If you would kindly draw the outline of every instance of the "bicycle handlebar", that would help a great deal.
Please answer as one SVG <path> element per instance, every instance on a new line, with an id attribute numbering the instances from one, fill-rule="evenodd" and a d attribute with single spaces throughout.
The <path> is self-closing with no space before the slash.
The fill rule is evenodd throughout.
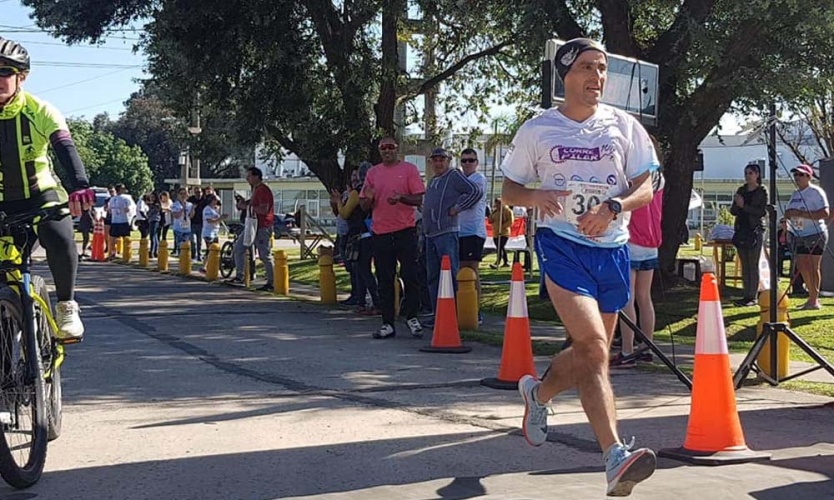
<path id="1" fill-rule="evenodd" d="M 35 210 L 20 213 L 10 214 L 0 211 L 0 230 L 3 230 L 17 227 L 31 225 L 35 225 L 35 219 L 40 219 L 39 222 L 58 219 L 69 214 L 65 211 L 68 207 L 67 203 L 47 208 L 39 208 Z"/>

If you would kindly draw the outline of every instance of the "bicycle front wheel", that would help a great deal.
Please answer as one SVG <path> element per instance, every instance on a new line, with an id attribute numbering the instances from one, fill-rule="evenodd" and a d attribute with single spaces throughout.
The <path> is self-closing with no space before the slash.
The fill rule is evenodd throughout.
<path id="1" fill-rule="evenodd" d="M 220 255 L 220 273 L 223 278 L 229 278 L 232 274 L 235 268 L 233 251 L 234 253 L 234 243 L 231 241 L 227 241 L 222 244 Z"/>
<path id="2" fill-rule="evenodd" d="M 34 353 L 36 369 L 32 375 L 26 367 L 30 354 L 26 343 L 23 313 L 19 297 L 14 291 L 7 287 L 0 289 L 0 425 L 2 432 L 0 443 L 0 474 L 7 483 L 16 488 L 26 488 L 36 483 L 40 478 L 45 463 L 47 448 L 47 415 L 43 367 L 39 351 Z"/>

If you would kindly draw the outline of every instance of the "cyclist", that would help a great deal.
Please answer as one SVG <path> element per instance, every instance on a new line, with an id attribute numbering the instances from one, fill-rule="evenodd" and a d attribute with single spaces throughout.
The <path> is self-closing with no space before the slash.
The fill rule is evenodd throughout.
<path id="1" fill-rule="evenodd" d="M 68 197 L 53 170 L 48 151 L 50 144 L 61 165 L 69 172 L 73 187 L 77 192 L 73 196 L 87 197 L 89 184 L 86 173 L 63 116 L 53 106 L 23 90 L 22 85 L 30 71 L 30 58 L 26 49 L 16 42 L 0 37 L 0 175 L 0 211 L 10 214 L 24 213 L 67 204 Z M 80 340 L 85 330 L 79 315 L 79 307 L 73 296 L 78 266 L 78 259 L 71 218 L 67 209 L 63 217 L 41 222 L 37 227 L 37 234 L 40 242 L 46 251 L 48 264 L 54 280 L 57 298 L 56 315 L 60 338 L 67 340 Z"/>

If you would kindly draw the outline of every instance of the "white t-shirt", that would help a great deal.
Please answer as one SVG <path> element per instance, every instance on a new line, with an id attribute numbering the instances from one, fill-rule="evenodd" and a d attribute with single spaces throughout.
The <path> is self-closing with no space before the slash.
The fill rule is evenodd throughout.
<path id="1" fill-rule="evenodd" d="M 175 201 L 172 205 L 171 209 L 172 215 L 183 212 L 182 217 L 178 218 L 174 217 L 173 222 L 173 230 L 177 232 L 191 232 L 191 224 L 189 214 L 193 207 L 193 203 L 187 202 L 184 204 L 179 201 Z"/>
<path id="2" fill-rule="evenodd" d="M 200 237 L 212 239 L 217 238 L 220 224 L 219 220 L 213 222 L 209 222 L 209 219 L 219 218 L 220 214 L 215 209 L 210 206 L 206 206 L 203 210 L 202 214 L 203 218 L 202 233 Z"/>
<path id="3" fill-rule="evenodd" d="M 813 212 L 824 208 L 829 207 L 826 192 L 818 186 L 809 183 L 809 186 L 803 190 L 798 190 L 793 193 L 786 209 L 795 209 Z M 800 237 L 813 236 L 821 234 L 827 230 L 823 219 L 814 220 L 798 217 L 789 219 L 788 227 L 790 232 L 795 235 Z"/>
<path id="4" fill-rule="evenodd" d="M 130 196 L 125 194 L 120 194 L 111 198 L 108 205 L 111 217 L 111 224 L 125 224 L 130 222 L 130 215 L 134 202 Z"/>
<path id="5" fill-rule="evenodd" d="M 512 148 L 502 164 L 501 169 L 507 178 L 519 184 L 526 185 L 539 181 L 541 189 L 573 191 L 562 203 L 565 210 L 558 216 L 545 218 L 539 225 L 550 229 L 561 236 L 582 244 L 605 247 L 617 247 L 627 243 L 629 214 L 625 213 L 615 219 L 603 235 L 591 238 L 579 232 L 575 223 L 576 217 L 585 212 L 588 207 L 625 192 L 629 186 L 629 181 L 645 173 L 660 168 L 657 156 L 648 134 L 635 118 L 624 112 L 607 105 L 600 104 L 595 114 L 583 122 L 577 122 L 565 117 L 557 108 L 552 108 L 522 125 L 513 141 Z"/>

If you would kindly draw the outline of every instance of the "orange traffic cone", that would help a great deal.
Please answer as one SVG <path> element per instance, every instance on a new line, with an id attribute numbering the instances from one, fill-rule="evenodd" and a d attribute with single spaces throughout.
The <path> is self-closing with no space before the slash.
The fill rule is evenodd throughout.
<path id="1" fill-rule="evenodd" d="M 454 288 L 452 278 L 450 257 L 443 255 L 441 263 L 441 269 L 436 307 L 435 322 L 431 345 L 419 349 L 424 352 L 449 353 L 465 353 L 471 351 L 471 347 L 462 345 L 458 327 Z"/>
<path id="2" fill-rule="evenodd" d="M 504 336 L 502 356 L 497 378 L 486 378 L 481 380 L 482 385 L 496 389 L 511 390 L 516 390 L 520 378 L 525 375 L 537 376 L 533 358 L 530 328 L 527 306 L 526 293 L 523 269 L 521 263 L 515 262 L 512 269 L 512 277 Z"/>
<path id="3" fill-rule="evenodd" d="M 104 237 L 104 223 L 102 219 L 97 219 L 94 223 L 93 239 L 92 241 L 91 260 L 101 262 L 106 260 L 104 248 L 105 244 Z"/>
<path id="4" fill-rule="evenodd" d="M 680 448 L 660 450 L 659 455 L 701 465 L 720 465 L 770 459 L 770 454 L 752 451 L 746 445 L 737 410 L 723 317 L 715 275 L 708 271 L 702 278 L 696 340 L 693 380 L 689 421 L 684 445 Z"/>

